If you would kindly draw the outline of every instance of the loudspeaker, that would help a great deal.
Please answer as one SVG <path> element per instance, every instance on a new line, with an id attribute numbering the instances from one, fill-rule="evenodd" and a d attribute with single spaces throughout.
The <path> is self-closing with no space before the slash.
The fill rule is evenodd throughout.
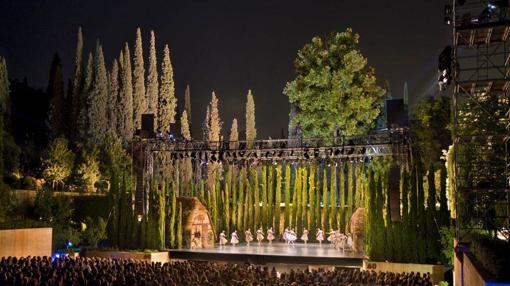
<path id="1" fill-rule="evenodd" d="M 141 128 L 142 134 L 146 134 L 149 137 L 154 137 L 154 114 L 142 114 Z"/>
<path id="2" fill-rule="evenodd" d="M 389 128 L 393 128 L 408 127 L 408 116 L 403 99 L 391 99 L 386 101 L 386 105 L 387 127 Z"/>

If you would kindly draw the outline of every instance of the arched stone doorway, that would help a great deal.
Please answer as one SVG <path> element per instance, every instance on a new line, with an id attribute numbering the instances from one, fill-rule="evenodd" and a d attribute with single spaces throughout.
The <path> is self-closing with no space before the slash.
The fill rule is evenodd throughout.
<path id="1" fill-rule="evenodd" d="M 196 198 L 186 198 L 182 197 L 178 198 L 178 202 L 182 203 L 183 211 L 183 236 L 184 247 L 189 248 L 210 248 L 214 247 L 214 241 L 215 235 L 211 220 L 207 210 L 203 204 Z"/>

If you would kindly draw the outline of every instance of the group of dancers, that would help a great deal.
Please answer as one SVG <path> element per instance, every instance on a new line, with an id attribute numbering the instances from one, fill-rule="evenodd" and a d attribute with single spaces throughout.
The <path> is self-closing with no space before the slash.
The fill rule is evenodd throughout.
<path id="1" fill-rule="evenodd" d="M 325 235 L 328 234 L 326 240 L 330 242 L 331 246 L 338 250 L 351 250 L 353 245 L 352 237 L 350 233 L 346 235 L 338 231 L 331 229 L 329 233 L 326 233 L 318 227 L 316 234 L 316 238 L 320 245 L 325 239 Z M 275 238 L 275 234 L 271 226 L 267 231 L 267 238 L 261 226 L 256 232 L 256 238 L 259 246 L 265 238 L 268 240 L 270 245 Z M 282 236 L 283 240 L 289 245 L 293 245 L 298 238 L 297 234 L 293 228 L 286 228 Z M 219 243 L 221 247 L 229 243 L 227 236 L 223 230 L 219 236 Z M 240 241 L 237 231 L 236 229 L 231 235 L 230 242 L 233 246 L 237 245 Z M 248 246 L 254 239 L 251 229 L 245 230 L 245 239 Z M 309 231 L 305 228 L 300 238 L 306 245 L 309 239 Z"/>

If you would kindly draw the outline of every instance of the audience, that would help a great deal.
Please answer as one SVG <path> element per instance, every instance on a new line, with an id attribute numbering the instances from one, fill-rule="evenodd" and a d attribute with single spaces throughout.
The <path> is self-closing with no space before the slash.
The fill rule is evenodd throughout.
<path id="1" fill-rule="evenodd" d="M 68 258 L 34 257 L 20 258 L 8 257 L 0 259 L 0 285 L 145 285 L 151 286 L 164 285 L 283 285 L 287 286 L 302 285 L 407 285 L 432 285 L 430 274 L 410 273 L 398 273 L 367 271 L 355 269 L 339 269 L 334 271 L 320 270 L 292 270 L 288 273 L 278 274 L 274 268 L 262 267 L 249 264 L 219 264 L 208 262 L 189 261 L 175 262 L 170 264 L 152 263 L 142 261 L 98 258 Z"/>

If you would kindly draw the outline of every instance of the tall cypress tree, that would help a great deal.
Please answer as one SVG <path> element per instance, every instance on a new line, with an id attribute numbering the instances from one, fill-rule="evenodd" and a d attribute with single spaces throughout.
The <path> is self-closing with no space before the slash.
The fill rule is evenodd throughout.
<path id="1" fill-rule="evenodd" d="M 77 139 L 79 127 L 78 120 L 80 111 L 85 100 L 82 97 L 83 82 L 84 78 L 83 67 L 83 39 L 82 30 L 79 26 L 77 36 L 77 43 L 75 55 L 74 70 L 73 78 L 72 82 L 71 109 L 71 121 L 70 128 L 72 140 Z"/>
<path id="2" fill-rule="evenodd" d="M 145 113 L 147 109 L 147 105 L 145 97 L 145 74 L 142 41 L 141 32 L 140 28 L 137 28 L 135 46 L 134 56 L 133 79 L 133 115 L 134 129 L 141 129 L 141 115 Z"/>
<path id="3" fill-rule="evenodd" d="M 436 202 L 435 170 L 432 164 L 429 169 L 427 178 L 429 187 L 427 200 L 426 217 L 426 234 L 427 234 L 426 239 L 426 251 L 427 257 L 429 261 L 440 261 L 439 242 L 440 239 L 437 219 Z"/>
<path id="4" fill-rule="evenodd" d="M 89 110 L 88 114 L 89 132 L 90 136 L 95 139 L 102 139 L 107 129 L 107 113 L 108 91 L 108 80 L 102 48 L 98 41 L 96 48 L 96 52 L 94 64 L 94 77 L 92 90 L 89 94 L 88 101 Z"/>
<path id="5" fill-rule="evenodd" d="M 177 248 L 181 249 L 183 246 L 183 240 L 182 242 L 183 237 L 182 224 L 182 202 L 179 202 L 178 212 L 177 231 L 176 235 L 177 239 Z"/>
<path id="6" fill-rule="evenodd" d="M 304 167 L 300 166 L 297 168 L 296 175 L 296 183 L 294 189 L 295 214 L 294 217 L 294 224 L 296 228 L 296 232 L 301 232 L 303 227 L 303 216 L 302 193 L 303 187 L 302 185 L 306 182 L 303 182 L 303 168 Z"/>
<path id="7" fill-rule="evenodd" d="M 185 109 L 182 114 L 180 122 L 181 122 L 181 134 L 184 139 L 188 141 L 192 140 L 191 139 L 191 136 L 189 127 L 189 123 L 188 119 L 187 112 Z"/>
<path id="8" fill-rule="evenodd" d="M 336 230 L 338 229 L 337 220 L 337 187 L 336 166 L 333 164 L 331 164 L 330 169 L 330 179 L 331 207 L 330 218 L 331 224 L 330 222 L 331 228 L 332 228 Z"/>
<path id="9" fill-rule="evenodd" d="M 90 95 L 93 83 L 94 75 L 94 64 L 93 57 L 91 53 L 89 53 L 87 64 L 85 72 L 85 76 L 83 86 L 81 93 L 81 97 L 83 100 L 78 114 L 77 125 L 78 138 L 84 139 L 87 133 L 89 124 L 88 118 L 89 108 L 89 101 L 88 99 Z"/>
<path id="10" fill-rule="evenodd" d="M 268 216 L 268 205 L 267 184 L 267 164 L 264 164 L 261 169 L 261 182 L 262 202 L 262 203 L 261 224 L 263 228 L 263 229 L 267 229 L 268 225 L 267 226 Z"/>
<path id="11" fill-rule="evenodd" d="M 268 178 L 267 191 L 268 209 L 267 226 L 268 228 L 274 226 L 274 174 L 274 164 L 269 164 L 267 174 Z"/>
<path id="12" fill-rule="evenodd" d="M 158 93 L 159 85 L 158 80 L 157 63 L 157 59 L 155 41 L 155 36 L 154 31 L 150 30 L 150 35 L 149 63 L 147 78 L 146 98 L 147 104 L 147 113 L 153 113 L 156 117 L 158 116 L 157 112 L 158 108 Z M 158 120 L 155 120 L 156 128 L 158 128 Z"/>
<path id="13" fill-rule="evenodd" d="M 329 221 L 329 216 L 328 212 L 329 208 L 328 189 L 327 177 L 327 173 L 326 169 L 323 170 L 322 183 L 322 226 L 324 231 L 328 231 L 330 230 Z"/>
<path id="14" fill-rule="evenodd" d="M 238 136 L 239 138 L 238 131 L 238 125 L 237 120 L 235 117 L 232 122 L 229 139 L 229 148 L 232 149 L 237 149 L 238 147 Z"/>
<path id="15" fill-rule="evenodd" d="M 302 187 L 301 196 L 302 214 L 301 219 L 303 223 L 302 222 L 302 227 L 301 231 L 305 228 L 309 229 L 310 221 L 309 223 L 308 206 L 308 183 L 307 168 L 305 165 L 302 170 Z"/>
<path id="16" fill-rule="evenodd" d="M 161 69 L 161 74 L 160 79 L 161 83 L 159 93 L 158 105 L 157 109 L 158 117 L 158 128 L 162 131 L 166 131 L 170 130 L 171 124 L 175 123 L 175 118 L 177 103 L 177 99 L 175 96 L 175 89 L 173 77 L 173 68 L 171 62 L 170 55 L 170 51 L 168 45 L 165 45 L 163 53 L 163 59 Z M 187 113 L 188 119 L 188 126 L 190 121 L 190 115 L 189 111 L 185 109 Z"/>
<path id="17" fill-rule="evenodd" d="M 440 172 L 440 213 L 439 218 L 440 216 L 440 222 L 441 226 L 449 226 L 450 224 L 450 214 L 448 210 L 447 187 L 446 189 L 447 171 L 445 165 L 441 165 Z"/>
<path id="18" fill-rule="evenodd" d="M 245 211 L 247 207 L 245 203 L 245 185 L 246 187 L 245 180 L 245 169 L 244 167 L 239 170 L 239 186 L 238 190 L 239 194 L 238 199 L 237 222 L 237 228 L 240 230 L 246 229 L 244 222 L 245 215 Z"/>
<path id="19" fill-rule="evenodd" d="M 114 59 L 110 76 L 110 84 L 108 98 L 107 112 L 108 114 L 108 129 L 116 131 L 117 129 L 117 112 L 119 97 L 119 68 L 118 64 L 117 59 Z"/>
<path id="20" fill-rule="evenodd" d="M 191 100 L 190 95 L 191 97 L 190 90 L 190 86 L 188 83 L 186 86 L 184 98 L 184 108 L 186 111 L 188 115 L 188 120 L 190 128 L 191 130 L 192 124 L 192 117 L 191 104 Z"/>
<path id="21" fill-rule="evenodd" d="M 281 197 L 282 187 L 281 189 L 282 183 L 282 171 L 283 165 L 277 165 L 276 170 L 276 188 L 274 210 L 274 230 L 276 235 L 280 235 L 280 229 L 281 213 L 280 215 L 281 207 Z"/>
<path id="22" fill-rule="evenodd" d="M 132 80 L 131 59 L 129 47 L 127 43 L 125 43 L 124 51 L 122 51 L 119 59 L 122 59 L 120 66 L 120 79 L 119 102 L 117 112 L 118 128 L 122 138 L 125 143 L 131 140 L 133 136 L 134 132 L 133 117 L 133 95 Z"/>
<path id="23" fill-rule="evenodd" d="M 317 226 L 317 221 L 316 211 L 317 207 L 316 202 L 316 198 L 315 177 L 315 164 L 316 163 L 312 162 L 310 164 L 308 180 L 308 187 L 309 185 L 308 191 L 309 195 L 308 196 L 310 206 L 309 208 L 310 222 L 309 227 L 310 232 L 312 232 L 316 230 Z M 312 235 L 310 238 L 311 240 L 315 240 L 315 236 Z"/>
<path id="24" fill-rule="evenodd" d="M 253 194 L 254 216 L 253 230 L 254 230 L 261 226 L 260 207 L 260 190 L 259 185 L 258 170 L 258 166 L 255 166 L 252 170 L 252 179 L 251 181 Z"/>
<path id="25" fill-rule="evenodd" d="M 257 131 L 255 125 L 255 105 L 253 97 L 251 90 L 249 90 L 247 95 L 246 110 L 246 139 L 249 143 L 255 140 L 257 133 Z"/>
<path id="26" fill-rule="evenodd" d="M 285 166 L 285 181 L 284 186 L 285 190 L 284 197 L 285 206 L 284 215 L 284 223 L 283 227 L 285 228 L 289 226 L 291 224 L 290 219 L 290 209 L 291 211 L 290 205 L 291 191 L 290 193 L 291 175 L 291 168 L 290 164 L 286 163 Z"/>
<path id="27" fill-rule="evenodd" d="M 220 118 L 218 104 L 218 99 L 216 96 L 214 91 L 213 91 L 211 96 L 211 100 L 209 105 L 210 107 L 209 112 L 210 110 L 210 119 L 208 127 L 208 141 L 211 142 L 219 142 L 220 140 L 222 124 L 223 124 Z"/>
<path id="28" fill-rule="evenodd" d="M 65 108 L 64 85 L 62 71 L 62 67 L 60 59 L 57 53 L 55 53 L 51 64 L 49 81 L 47 89 L 47 93 L 50 97 L 49 108 L 47 118 L 47 124 L 49 128 L 50 137 L 55 138 L 59 136 L 63 136 L 66 132 L 65 127 L 65 119 L 64 121 Z"/>

